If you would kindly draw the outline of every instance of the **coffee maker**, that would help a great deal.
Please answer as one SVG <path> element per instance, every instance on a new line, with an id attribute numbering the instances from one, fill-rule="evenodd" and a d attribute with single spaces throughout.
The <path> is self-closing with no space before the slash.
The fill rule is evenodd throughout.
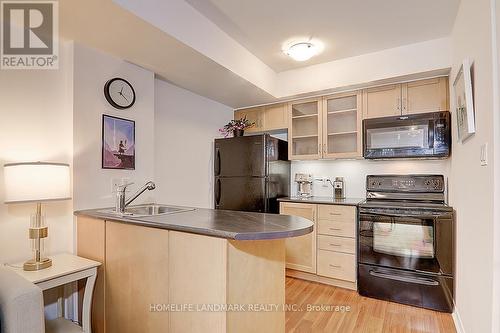
<path id="1" fill-rule="evenodd" d="M 295 181 L 297 184 L 297 194 L 299 197 L 303 197 L 307 198 L 312 196 L 312 186 L 313 178 L 311 174 L 296 173 L 295 176 Z"/>
<path id="2" fill-rule="evenodd" d="M 345 199 L 345 185 L 344 178 L 342 177 L 336 177 L 333 183 L 334 193 L 335 200 L 336 199 Z"/>

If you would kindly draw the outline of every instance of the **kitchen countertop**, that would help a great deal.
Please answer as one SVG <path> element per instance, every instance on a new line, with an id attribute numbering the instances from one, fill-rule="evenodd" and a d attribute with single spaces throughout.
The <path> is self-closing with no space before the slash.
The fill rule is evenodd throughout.
<path id="1" fill-rule="evenodd" d="M 289 238 L 307 234 L 313 232 L 313 225 L 311 221 L 300 217 L 282 215 L 223 210 L 219 210 L 196 208 L 192 210 L 170 214 L 151 216 L 127 216 L 111 213 L 107 213 L 102 211 L 110 208 L 98 208 L 100 209 L 81 210 L 73 213 L 77 216 L 84 216 L 111 221 L 121 222 L 150 227 L 198 234 L 215 237 L 238 240 L 259 240 Z"/>
<path id="2" fill-rule="evenodd" d="M 278 201 L 287 202 L 305 203 L 316 204 L 325 204 L 340 205 L 344 205 L 357 206 L 366 199 L 362 198 L 354 198 L 336 199 L 332 197 L 327 197 L 313 196 L 308 198 L 298 197 L 286 197 L 278 198 Z"/>

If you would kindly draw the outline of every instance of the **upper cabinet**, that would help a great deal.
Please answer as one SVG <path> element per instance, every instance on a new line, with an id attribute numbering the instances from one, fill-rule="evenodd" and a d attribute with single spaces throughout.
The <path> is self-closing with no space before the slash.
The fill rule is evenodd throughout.
<path id="1" fill-rule="evenodd" d="M 245 118 L 254 123 L 254 126 L 245 130 L 247 133 L 258 132 L 263 131 L 263 117 L 264 119 L 263 107 L 254 107 L 256 108 L 251 108 L 239 110 L 236 110 L 234 114 L 234 119 L 241 119 Z"/>
<path id="2" fill-rule="evenodd" d="M 410 82 L 402 84 L 402 114 L 410 114 L 431 112 L 440 111 L 449 111 L 449 100 L 448 79 L 445 77 L 438 77 L 440 78 L 435 78 Z"/>
<path id="3" fill-rule="evenodd" d="M 421 80 L 400 84 L 389 85 L 365 89 L 363 91 L 363 118 L 374 118 L 399 115 L 443 111 L 449 110 L 448 85 L 448 81 L 447 77 L 440 77 L 429 79 Z"/>
<path id="4" fill-rule="evenodd" d="M 323 98 L 323 149 L 322 158 L 346 158 L 361 157 L 361 93 L 357 91 L 352 92 L 332 95 Z"/>
<path id="5" fill-rule="evenodd" d="M 401 100 L 401 84 L 397 84 L 393 85 L 389 85 L 365 89 L 363 91 L 363 118 L 374 118 L 390 116 L 401 115 L 401 110 L 400 106 Z"/>
<path id="6" fill-rule="evenodd" d="M 298 101 L 289 104 L 289 110 L 291 127 L 289 129 L 289 156 L 291 160 L 314 159 L 353 158 L 361 156 L 361 91 L 336 94 L 315 99 Z"/>
<path id="7" fill-rule="evenodd" d="M 252 133 L 288 129 L 289 160 L 352 158 L 362 158 L 362 119 L 396 116 L 411 114 L 444 111 L 449 111 L 449 104 L 448 77 L 437 77 L 398 84 L 392 84 L 325 96 L 251 108 L 236 110 L 234 114 L 235 119 L 246 118 L 256 124 L 245 132 Z"/>
<path id="8" fill-rule="evenodd" d="M 245 117 L 256 125 L 246 130 L 246 132 L 251 133 L 260 132 L 283 129 L 288 129 L 288 114 L 287 106 L 284 102 L 278 104 L 268 105 L 264 106 L 238 110 L 235 111 L 234 116 L 235 119 L 240 119 Z"/>
<path id="9" fill-rule="evenodd" d="M 321 136 L 322 126 L 322 106 L 321 99 L 311 99 L 309 100 L 303 100 L 289 103 L 290 126 L 288 131 L 289 151 L 289 159 L 316 159 L 321 158 L 322 148 L 322 140 Z"/>
<path id="10" fill-rule="evenodd" d="M 279 104 L 269 105 L 263 107 L 264 130 L 271 130 L 288 129 L 288 111 L 287 106 L 284 102 Z"/>

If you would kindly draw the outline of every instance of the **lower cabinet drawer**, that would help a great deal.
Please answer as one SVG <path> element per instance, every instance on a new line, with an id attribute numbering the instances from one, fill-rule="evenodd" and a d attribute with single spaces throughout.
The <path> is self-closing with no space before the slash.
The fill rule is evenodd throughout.
<path id="1" fill-rule="evenodd" d="M 325 220 L 318 220 L 318 234 L 335 236 L 348 237 L 355 238 L 356 229 L 356 225 L 354 221 L 350 222 L 344 222 Z"/>
<path id="2" fill-rule="evenodd" d="M 322 235 L 318 235 L 318 249 L 322 250 L 326 250 L 340 252 L 344 253 L 355 254 L 356 242 L 354 238 L 347 238 L 331 236 Z"/>
<path id="3" fill-rule="evenodd" d="M 352 282 L 356 282 L 356 262 L 354 254 L 349 254 L 324 250 L 318 250 L 317 259 L 317 274 L 323 276 Z"/>

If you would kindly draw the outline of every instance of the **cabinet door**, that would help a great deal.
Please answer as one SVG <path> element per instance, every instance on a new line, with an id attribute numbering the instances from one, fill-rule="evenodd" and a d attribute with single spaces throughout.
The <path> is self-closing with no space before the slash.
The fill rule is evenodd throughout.
<path id="1" fill-rule="evenodd" d="M 312 233 L 302 236 L 290 238 L 287 238 L 285 242 L 286 248 L 286 267 L 292 269 L 312 273 L 316 273 L 316 226 L 314 226 L 314 230 Z M 311 204 L 291 203 L 282 202 L 280 205 L 280 214 L 286 215 L 299 216 L 310 220 L 315 224 L 316 218 L 316 205 Z"/>
<path id="2" fill-rule="evenodd" d="M 286 129 L 288 126 L 288 110 L 286 104 L 282 103 L 278 104 L 268 105 L 263 108 L 264 130 L 269 130 Z"/>
<path id="3" fill-rule="evenodd" d="M 363 90 L 363 115 L 364 119 L 400 115 L 401 113 L 401 84 L 396 84 L 394 85 L 389 85 L 371 88 Z"/>
<path id="4" fill-rule="evenodd" d="M 256 123 L 251 127 L 245 130 L 245 131 L 250 133 L 255 132 L 259 132 L 263 131 L 264 122 L 263 119 L 263 107 L 255 107 L 257 108 L 252 108 L 239 110 L 235 111 L 234 115 L 234 119 L 241 119 L 245 117 L 250 121 Z"/>
<path id="5" fill-rule="evenodd" d="M 130 225 L 106 221 L 106 259 L 105 294 L 106 333 L 164 332 L 168 331 L 169 323 L 169 314 L 165 312 L 150 312 L 150 304 L 169 304 L 168 285 L 168 257 L 169 253 L 168 242 L 168 230 Z"/>
<path id="6" fill-rule="evenodd" d="M 313 159 L 317 159 L 321 158 L 322 147 L 321 136 L 322 127 L 321 110 L 322 106 L 321 99 L 311 99 L 289 103 L 289 115 L 290 117 L 288 134 L 289 150 L 289 159 L 294 160 Z"/>
<path id="7" fill-rule="evenodd" d="M 355 91 L 347 93 L 337 94 L 325 97 L 323 101 L 323 158 L 352 158 L 361 156 L 361 91 Z"/>
<path id="8" fill-rule="evenodd" d="M 403 107 L 402 114 L 410 114 L 431 112 L 444 111 L 449 111 L 448 99 L 448 79 L 444 77 L 420 80 L 403 84 L 402 87 Z"/>

